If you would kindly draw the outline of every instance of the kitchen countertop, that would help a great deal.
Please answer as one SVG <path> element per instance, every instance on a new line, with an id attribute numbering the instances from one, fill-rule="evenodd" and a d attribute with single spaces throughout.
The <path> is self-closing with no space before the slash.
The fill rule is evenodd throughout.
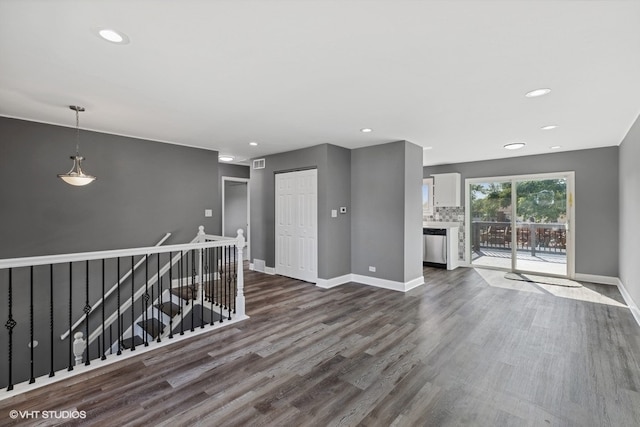
<path id="1" fill-rule="evenodd" d="M 445 229 L 456 227 L 460 227 L 462 225 L 458 222 L 423 222 L 423 228 Z"/>

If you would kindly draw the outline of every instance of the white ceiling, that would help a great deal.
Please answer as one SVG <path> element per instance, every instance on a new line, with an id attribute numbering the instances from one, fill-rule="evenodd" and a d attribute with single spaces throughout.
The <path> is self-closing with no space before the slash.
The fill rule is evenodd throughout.
<path id="1" fill-rule="evenodd" d="M 211 149 L 243 159 L 325 143 L 353 148 L 404 139 L 432 149 L 424 151 L 426 165 L 545 153 L 554 145 L 562 145 L 561 151 L 619 144 L 640 112 L 640 1 L 528 1 L 280 0 L 189 1 L 185 0 L 70 1 L 66 0 L 0 0 L 0 115 L 75 127 L 75 115 L 66 106 L 77 103 L 88 108 L 80 117 L 81 128 Z M 131 43 L 117 46 L 96 36 L 98 27 L 115 28 L 127 34 Z M 552 88 L 551 94 L 538 98 L 524 98 L 526 91 L 542 87 Z M 511 141 L 527 141 L 527 147 L 514 153 L 501 148 Z M 542 131 L 540 126 L 558 124 L 556 130 Z M 375 129 L 371 134 L 358 131 L 365 126 Z M 259 147 L 249 147 L 249 141 L 258 141 Z"/>

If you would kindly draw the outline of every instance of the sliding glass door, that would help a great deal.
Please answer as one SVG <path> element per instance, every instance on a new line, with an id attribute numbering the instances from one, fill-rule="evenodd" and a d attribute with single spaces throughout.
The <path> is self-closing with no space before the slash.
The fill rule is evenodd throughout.
<path id="1" fill-rule="evenodd" d="M 469 225 L 468 240 L 471 266 L 485 267 L 566 277 L 573 275 L 573 259 L 571 230 L 573 173 L 561 173 L 482 179 L 467 179 L 467 197 L 469 209 L 467 219 Z"/>

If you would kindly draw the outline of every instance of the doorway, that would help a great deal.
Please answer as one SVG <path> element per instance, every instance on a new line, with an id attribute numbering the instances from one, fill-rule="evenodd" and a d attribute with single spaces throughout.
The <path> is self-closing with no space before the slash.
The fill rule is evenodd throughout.
<path id="1" fill-rule="evenodd" d="M 250 241 L 249 218 L 250 214 L 249 201 L 249 179 L 244 178 L 226 177 L 222 177 L 222 234 L 226 237 L 237 237 L 237 229 L 242 229 L 246 240 L 246 246 L 242 256 L 244 260 L 250 260 Z"/>
<path id="2" fill-rule="evenodd" d="M 467 255 L 472 266 L 501 269 L 516 272 L 534 273 L 552 276 L 574 278 L 574 232 L 573 227 L 574 207 L 573 192 L 574 172 L 558 173 L 471 179 L 466 180 L 467 219 L 466 223 L 467 231 L 466 235 Z"/>
<path id="3" fill-rule="evenodd" d="M 276 273 L 282 275 L 314 283 L 317 281 L 317 169 L 310 169 L 296 172 L 279 173 L 275 174 L 275 231 L 276 249 L 275 253 Z"/>

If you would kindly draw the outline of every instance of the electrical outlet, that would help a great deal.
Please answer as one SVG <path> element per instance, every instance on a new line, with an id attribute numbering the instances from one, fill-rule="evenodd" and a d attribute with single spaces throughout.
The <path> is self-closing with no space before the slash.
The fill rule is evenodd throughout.
<path id="1" fill-rule="evenodd" d="M 212 214 L 212 209 L 205 209 L 205 217 L 210 217 L 214 216 Z"/>
<path id="2" fill-rule="evenodd" d="M 370 272 L 376 272 L 376 267 L 372 266 L 368 266 L 370 267 L 368 268 Z"/>
<path id="3" fill-rule="evenodd" d="M 435 218 L 435 220 L 439 220 L 440 218 L 440 216 L 438 212 L 436 212 L 434 216 Z"/>

